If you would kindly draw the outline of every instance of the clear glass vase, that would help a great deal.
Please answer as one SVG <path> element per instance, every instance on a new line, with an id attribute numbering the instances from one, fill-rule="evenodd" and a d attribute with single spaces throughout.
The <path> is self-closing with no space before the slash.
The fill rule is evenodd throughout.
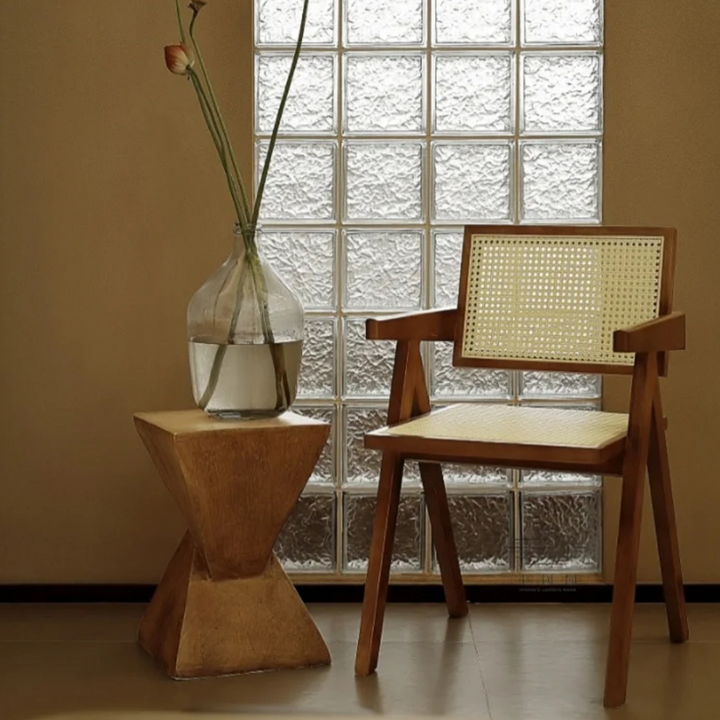
<path id="1" fill-rule="evenodd" d="M 299 297 L 277 274 L 258 251 L 255 232 L 244 233 L 236 227 L 232 254 L 194 295 L 188 307 L 188 336 L 190 365 L 195 403 L 210 415 L 230 419 L 273 417 L 285 412 L 295 400 L 302 353 L 303 323 L 303 309 Z"/>

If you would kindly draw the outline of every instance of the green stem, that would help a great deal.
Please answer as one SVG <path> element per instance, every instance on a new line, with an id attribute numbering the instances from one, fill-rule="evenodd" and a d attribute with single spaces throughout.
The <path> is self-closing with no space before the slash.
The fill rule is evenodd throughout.
<path id="1" fill-rule="evenodd" d="M 197 95 L 205 121 L 212 137 L 223 168 L 241 229 L 246 232 L 247 226 L 247 217 L 244 212 L 237 194 L 237 190 L 228 166 L 225 147 L 222 141 L 222 136 L 219 129 L 210 107 L 202 85 L 197 75 L 192 69 L 187 69 Z"/>
<path id="2" fill-rule="evenodd" d="M 276 343 L 269 319 L 268 293 L 265 275 L 256 249 L 249 257 L 253 282 L 260 306 L 260 316 L 263 333 L 270 350 L 274 368 L 276 391 L 276 409 L 290 406 L 291 396 L 283 345 Z"/>
<path id="3" fill-rule="evenodd" d="M 188 74 L 191 80 L 197 95 L 206 124 L 211 135 L 217 151 L 220 157 L 224 168 L 226 163 L 225 158 L 225 152 L 215 119 L 210 111 L 205 94 L 196 73 L 190 68 L 188 68 Z"/>
<path id="4" fill-rule="evenodd" d="M 264 164 L 262 173 L 256 197 L 254 209 L 251 222 L 252 228 L 257 225 L 262 199 L 269 169 L 285 107 L 300 54 L 306 23 L 308 10 L 309 0 L 304 0 L 303 10 L 301 20 L 298 38 L 291 65 L 278 111 Z M 192 22 L 191 24 L 191 37 L 192 35 Z"/>
<path id="5" fill-rule="evenodd" d="M 264 337 L 268 343 L 274 343 L 275 341 L 269 318 L 268 293 L 267 284 L 258 253 L 256 249 L 248 253 L 248 257 L 253 281 L 258 298 L 260 309 L 260 317 Z"/>
<path id="6" fill-rule="evenodd" d="M 243 266 L 242 272 L 236 294 L 234 309 L 229 328 L 228 341 L 231 342 L 236 331 L 239 318 L 239 314 L 242 307 L 242 301 L 244 293 L 244 283 L 248 268 L 252 271 L 251 263 L 248 261 L 249 257 L 248 242 L 246 235 L 243 235 L 244 246 L 246 253 L 246 261 Z"/>
<path id="7" fill-rule="evenodd" d="M 186 44 L 186 36 L 182 20 L 181 11 L 180 7 L 179 0 L 175 0 L 176 9 L 177 17 L 180 33 L 181 40 L 183 44 Z"/>
<path id="8" fill-rule="evenodd" d="M 265 275 L 256 245 L 254 233 L 249 233 L 243 236 L 246 252 L 246 262 L 249 267 L 259 307 L 260 318 L 263 337 L 270 350 L 274 368 L 276 391 L 276 410 L 290 405 L 291 396 L 284 351 L 283 347 L 275 342 L 274 334 L 271 325 L 268 301 L 268 291 Z M 235 332 L 241 307 L 241 299 L 236 297 L 236 303 L 230 325 L 229 342 Z"/>
<path id="9" fill-rule="evenodd" d="M 230 344 L 224 344 L 218 346 L 216 353 L 213 359 L 213 363 L 206 388 L 198 403 L 200 409 L 205 409 L 209 403 L 217 387 L 219 380 L 220 372 L 225 355 Z M 229 340 L 235 331 L 239 314 L 239 309 L 242 305 L 244 288 L 248 265 L 244 264 L 241 268 L 236 292 L 235 303 L 235 307 L 237 311 L 233 316 L 234 324 L 231 321 L 231 328 L 229 332 Z M 226 284 L 228 278 L 233 274 L 231 270 L 219 293 L 221 292 Z"/>
<path id="10" fill-rule="evenodd" d="M 214 114 L 216 117 L 223 135 L 237 183 L 241 194 L 243 204 L 243 208 L 248 219 L 251 217 L 251 212 L 247 194 L 244 185 L 237 163 L 231 141 L 208 74 L 206 68 L 200 48 L 194 34 L 194 26 L 197 18 L 198 12 L 194 11 L 189 30 L 190 37 L 199 63 L 205 84 L 208 90 Z M 253 227 L 258 223 L 256 222 L 251 226 Z"/>
<path id="11" fill-rule="evenodd" d="M 243 242 L 245 250 L 245 256 L 246 267 L 249 267 L 258 298 L 261 324 L 264 339 L 266 343 L 274 343 L 274 337 L 269 318 L 268 295 L 267 287 L 254 236 L 254 230 L 247 233 L 243 232 Z M 242 288 L 238 287 L 235 303 L 228 334 L 228 342 L 231 343 L 236 330 L 242 303 Z M 262 276 L 261 292 L 258 288 L 258 275 Z"/>

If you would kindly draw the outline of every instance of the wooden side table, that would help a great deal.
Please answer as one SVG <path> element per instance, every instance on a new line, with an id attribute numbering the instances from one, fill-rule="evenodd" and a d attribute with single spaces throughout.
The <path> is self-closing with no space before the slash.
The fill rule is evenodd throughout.
<path id="1" fill-rule="evenodd" d="M 306 484 L 330 432 L 327 424 L 288 412 L 276 419 L 237 422 L 212 419 L 200 410 L 141 414 L 134 416 L 137 429 L 164 482 L 185 516 L 189 528 L 167 569 L 141 623 L 138 636 L 141 646 L 162 664 L 172 677 L 184 678 L 329 664 L 331 659 L 324 640 L 272 550 L 275 540 Z"/>

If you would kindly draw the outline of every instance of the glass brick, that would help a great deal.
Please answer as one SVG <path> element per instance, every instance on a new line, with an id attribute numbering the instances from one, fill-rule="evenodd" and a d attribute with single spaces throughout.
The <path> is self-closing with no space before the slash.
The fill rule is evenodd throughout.
<path id="1" fill-rule="evenodd" d="M 396 309 L 416 309 L 421 305 L 422 254 L 423 232 L 371 232 L 349 231 L 345 237 L 345 258 L 346 278 L 344 307 L 352 309 L 373 310 Z"/>
<path id="2" fill-rule="evenodd" d="M 335 128 L 335 58 L 329 54 L 300 56 L 286 104 L 280 129 L 280 133 L 317 132 L 333 132 Z M 261 54 L 256 57 L 256 110 L 257 114 L 256 133 L 272 133 L 292 59 L 291 55 Z"/>
<path id="3" fill-rule="evenodd" d="M 509 221 L 511 217 L 511 143 L 436 143 L 433 148 L 434 193 L 433 214 L 436 220 L 495 221 Z"/>
<path id="4" fill-rule="evenodd" d="M 384 55 L 347 54 L 345 58 L 345 131 L 350 132 L 380 132 L 385 133 L 422 131 L 424 123 L 424 57 L 417 55 Z"/>
<path id="5" fill-rule="evenodd" d="M 301 496 L 279 535 L 274 549 L 285 570 L 295 572 L 332 572 L 335 567 L 335 494 L 319 495 L 305 495 Z"/>
<path id="6" fill-rule="evenodd" d="M 256 0 L 256 39 L 258 45 L 288 45 L 296 46 L 301 20 L 303 0 Z M 303 41 L 304 46 L 313 44 L 332 45 L 335 41 L 336 0 L 313 0 L 309 4 L 305 31 Z"/>
<path id="7" fill-rule="evenodd" d="M 595 571 L 600 569 L 601 541 L 601 496 L 599 491 L 588 492 L 544 494 L 536 493 L 523 493 L 521 497 L 522 552 L 523 569 L 530 571 Z"/>
<path id="8" fill-rule="evenodd" d="M 318 398 L 333 397 L 335 393 L 335 323 L 332 319 L 305 318 L 303 350 L 298 393 L 299 397 L 313 397 Z"/>
<path id="9" fill-rule="evenodd" d="M 458 302 L 459 282 L 462 256 L 463 238 L 462 232 L 443 232 L 439 231 L 434 233 L 434 307 L 456 307 Z"/>
<path id="10" fill-rule="evenodd" d="M 422 207 L 422 173 L 424 147 L 422 143 L 395 142 L 380 143 L 348 142 L 345 147 L 346 159 L 346 215 L 349 220 L 421 220 L 423 216 Z"/>
<path id="11" fill-rule="evenodd" d="M 395 349 L 395 343 L 391 341 L 370 341 L 365 338 L 365 319 L 346 319 L 344 327 L 345 355 L 345 383 L 344 394 L 356 397 L 388 397 L 392 377 Z"/>
<path id="12" fill-rule="evenodd" d="M 270 231 L 259 233 L 259 248 L 272 266 L 289 286 L 299 294 L 305 310 L 335 310 L 335 233 L 331 231 L 310 231 L 306 232 L 286 231 Z"/>
<path id="13" fill-rule="evenodd" d="M 574 373 L 543 372 L 522 372 L 520 393 L 523 398 L 539 398 L 551 396 L 576 397 L 587 397 L 592 398 L 599 397 L 601 392 L 601 375 Z"/>
<path id="14" fill-rule="evenodd" d="M 359 483 L 369 483 L 376 484 L 379 478 L 381 459 L 381 452 L 364 448 L 364 434 L 378 429 L 386 425 L 387 415 L 387 408 L 344 407 L 345 421 L 344 425 L 345 439 L 345 481 L 352 484 Z"/>
<path id="15" fill-rule="evenodd" d="M 344 408 L 345 417 L 344 425 L 345 439 L 345 481 L 350 484 L 377 484 L 379 479 L 381 460 L 381 452 L 364 448 L 364 435 L 387 424 L 387 408 L 369 407 L 349 407 Z M 404 467 L 403 480 L 404 485 L 419 483 L 419 471 L 417 462 L 406 462 Z"/>
<path id="16" fill-rule="evenodd" d="M 424 0 L 394 0 L 390 2 L 383 0 L 345 0 L 346 13 L 345 36 L 346 43 L 352 45 L 401 44 L 422 44 L 424 37 Z"/>
<path id="17" fill-rule="evenodd" d="M 523 33 L 523 42 L 527 44 L 592 44 L 602 42 L 603 0 L 524 0 L 522 25 Z"/>
<path id="18" fill-rule="evenodd" d="M 456 367 L 452 366 L 453 343 L 449 342 L 433 342 L 434 352 L 433 381 L 433 398 L 446 398 L 467 396 L 474 397 L 499 398 L 510 398 L 512 394 L 512 377 L 510 372 L 503 370 L 478 368 Z"/>
<path id="19" fill-rule="evenodd" d="M 601 72 L 601 57 L 597 54 L 546 54 L 528 54 L 522 57 L 522 77 L 523 131 L 530 133 L 543 133 L 600 132 L 602 117 Z"/>
<path id="20" fill-rule="evenodd" d="M 454 55 L 439 54 L 434 59 L 434 131 L 442 133 L 471 133 L 475 134 L 512 132 L 514 122 L 513 111 L 514 86 L 513 60 L 510 54 Z"/>
<path id="21" fill-rule="evenodd" d="M 581 485 L 600 486 L 602 483 L 602 477 L 598 475 L 579 473 L 565 472 L 550 470 L 522 470 L 520 474 L 520 484 L 527 486 L 546 486 Z"/>
<path id="22" fill-rule="evenodd" d="M 377 497 L 368 495 L 344 494 L 344 505 L 345 528 L 344 537 L 344 569 L 350 571 L 365 571 L 371 543 Z M 420 572 L 422 568 L 423 526 L 424 517 L 422 496 L 418 495 L 405 495 L 400 498 L 395 539 L 391 564 L 391 572 Z"/>
<path id="23" fill-rule="evenodd" d="M 472 572 L 507 572 L 512 570 L 513 561 L 512 522 L 512 508 L 511 495 L 507 493 L 497 495 L 487 494 L 465 496 L 453 494 L 447 495 L 461 570 Z M 439 567 L 435 558 L 434 567 Z"/>
<path id="24" fill-rule="evenodd" d="M 276 144 L 266 184 L 261 211 L 261 220 L 328 220 L 334 217 L 335 184 L 334 180 L 335 160 L 335 142 L 291 142 L 287 141 Z M 259 181 L 267 150 L 267 142 L 261 141 L 258 145 L 257 177 Z"/>
<path id="25" fill-rule="evenodd" d="M 528 400 L 523 399 L 522 404 L 525 407 L 537 407 L 544 408 L 567 409 L 587 411 L 593 412 L 601 410 L 601 403 L 600 399 L 592 401 L 578 402 L 574 402 L 570 403 L 557 401 L 553 402 L 549 397 L 542 400 L 538 399 Z"/>
<path id="26" fill-rule="evenodd" d="M 308 484 L 326 485 L 335 483 L 335 452 L 337 436 L 337 414 L 335 408 L 331 406 L 294 406 L 293 411 L 305 416 L 326 422 L 331 425 L 330 436 L 317 462 Z"/>
<path id="27" fill-rule="evenodd" d="M 508 469 L 489 466 L 472 465 L 462 464 L 443 464 L 442 469 L 445 482 L 449 485 L 498 485 L 509 486 L 512 480 L 511 473 Z"/>
<path id="28" fill-rule="evenodd" d="M 589 141 L 587 142 L 547 143 L 521 142 L 522 198 L 522 221 L 597 221 L 599 215 L 600 143 Z"/>
<path id="29" fill-rule="evenodd" d="M 435 42 L 442 44 L 510 44 L 513 39 L 513 7 L 512 0 L 435 0 L 435 10 L 434 35 Z"/>

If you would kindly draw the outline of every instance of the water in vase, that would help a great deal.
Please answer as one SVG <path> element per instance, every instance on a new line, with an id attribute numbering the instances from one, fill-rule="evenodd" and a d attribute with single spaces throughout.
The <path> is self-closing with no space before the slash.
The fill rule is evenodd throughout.
<path id="1" fill-rule="evenodd" d="M 240 344 L 222 345 L 195 338 L 188 342 L 194 399 L 199 407 L 211 415 L 232 419 L 275 416 L 287 410 L 295 399 L 302 352 L 302 341 L 268 344 Z M 285 391 L 279 388 L 279 382 L 285 386 Z"/>

